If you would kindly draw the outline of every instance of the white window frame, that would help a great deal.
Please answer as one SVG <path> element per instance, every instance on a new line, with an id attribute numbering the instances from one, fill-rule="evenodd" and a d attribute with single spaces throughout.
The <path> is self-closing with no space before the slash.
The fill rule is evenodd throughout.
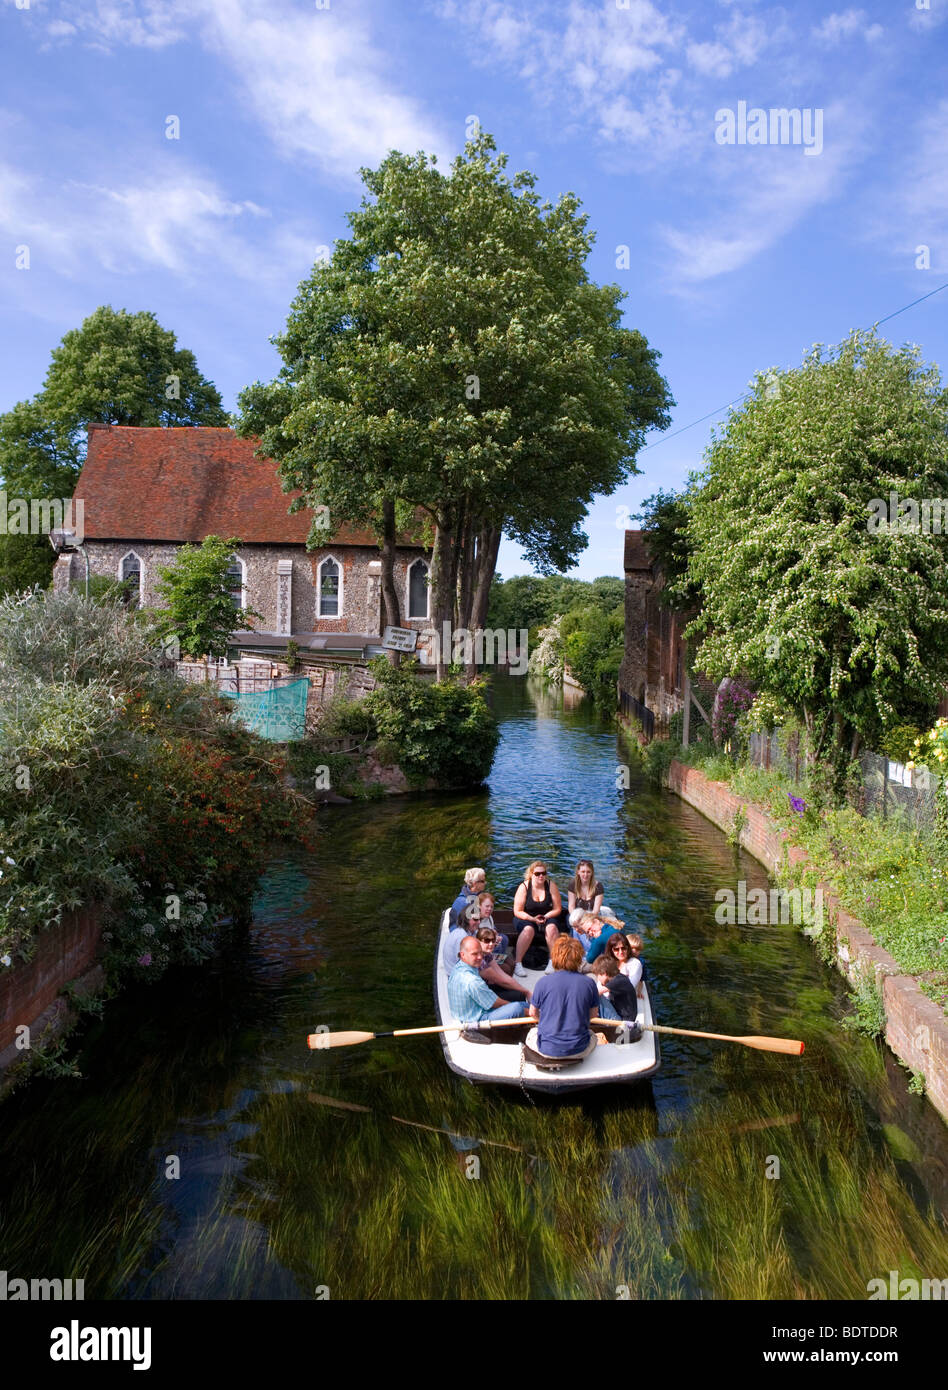
<path id="1" fill-rule="evenodd" d="M 406 570 L 405 608 L 406 620 L 416 619 L 421 620 L 430 620 L 430 605 L 431 601 L 430 586 L 430 563 L 423 557 L 418 557 L 409 563 Z M 410 610 L 411 602 L 411 571 L 418 564 L 424 565 L 426 573 L 426 610 L 424 614 L 412 614 Z"/>
<path id="2" fill-rule="evenodd" d="M 240 566 L 241 577 L 240 609 L 235 611 L 242 612 L 246 610 L 247 604 L 246 562 L 242 560 L 240 556 L 236 554 L 232 554 L 229 558 L 229 569 L 232 568 L 234 563 Z"/>
<path id="3" fill-rule="evenodd" d="M 318 562 L 316 580 L 316 621 L 334 621 L 342 619 L 344 611 L 344 570 L 341 560 L 331 553 L 326 555 Z M 336 565 L 338 572 L 337 612 L 333 614 L 322 614 L 322 575 L 323 567 L 329 561 Z"/>
<path id="4" fill-rule="evenodd" d="M 120 583 L 125 583 L 123 572 L 126 560 L 133 557 L 138 561 L 139 571 L 139 583 L 138 606 L 143 607 L 145 569 L 144 560 L 135 550 L 131 549 L 120 558 L 118 566 L 117 576 Z"/>

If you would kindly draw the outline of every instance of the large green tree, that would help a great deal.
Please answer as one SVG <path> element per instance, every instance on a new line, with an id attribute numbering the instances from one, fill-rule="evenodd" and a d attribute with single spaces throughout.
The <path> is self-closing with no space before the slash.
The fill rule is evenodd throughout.
<path id="1" fill-rule="evenodd" d="M 688 633 L 701 639 L 696 665 L 712 678 L 743 674 L 796 710 L 811 733 L 818 754 L 831 753 L 841 764 L 865 743 L 877 746 L 887 730 L 920 708 L 933 708 L 948 681 L 948 536 L 921 525 L 874 526 L 881 500 L 948 499 L 948 398 L 935 367 L 922 365 L 917 348 L 896 350 L 874 333 L 855 333 L 836 349 L 813 348 L 800 369 L 759 375 L 747 404 L 731 415 L 721 437 L 713 442 L 689 508 L 689 580 L 701 590 L 704 607 Z"/>
<path id="2" fill-rule="evenodd" d="M 228 419 L 215 386 L 200 374 L 192 352 L 178 347 L 174 333 L 163 328 L 151 312 L 131 313 L 102 305 L 78 329 L 68 332 L 54 351 L 43 389 L 33 399 L 20 402 L 0 417 L 0 484 L 10 497 L 39 500 L 71 497 L 84 459 L 87 426 L 92 423 L 134 425 L 225 425 Z M 55 555 L 45 536 L 2 534 L 0 538 L 0 594 L 49 585 Z"/>
<path id="3" fill-rule="evenodd" d="M 161 326 L 154 314 L 144 311 L 133 313 L 101 305 L 78 329 L 68 332 L 54 351 L 42 394 L 43 407 L 49 419 L 69 430 L 84 431 L 89 423 L 143 426 L 227 425 L 228 419 L 216 387 L 199 372 L 193 352 L 178 347 L 175 334 Z"/>
<path id="4" fill-rule="evenodd" d="M 670 399 L 654 353 L 640 333 L 621 327 L 620 289 L 591 283 L 584 267 L 593 240 L 574 194 L 541 204 L 529 172 L 508 178 L 492 137 L 481 134 L 443 176 L 432 158 L 391 153 L 378 170 L 361 170 L 368 194 L 349 219 L 352 237 L 336 242 L 331 261 L 317 264 L 293 301 L 286 331 L 276 340 L 285 365 L 271 385 L 254 384 L 241 394 L 241 432 L 260 436 L 263 452 L 279 461 L 286 485 L 301 488 L 308 506 L 328 505 L 332 518 L 374 522 L 383 540 L 383 599 L 386 622 L 399 621 L 392 572 L 397 504 L 426 513 L 432 534 L 431 616 L 439 632 L 445 619 L 472 630 L 483 625 L 502 530 L 521 543 L 534 566 L 546 573 L 568 568 L 587 541 L 580 524 L 594 495 L 611 492 L 635 469 L 634 458 L 647 429 L 667 426 Z"/>

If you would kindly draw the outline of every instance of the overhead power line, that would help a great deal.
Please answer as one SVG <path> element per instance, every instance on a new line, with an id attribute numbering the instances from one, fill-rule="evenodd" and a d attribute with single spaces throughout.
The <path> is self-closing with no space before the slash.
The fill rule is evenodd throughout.
<path id="1" fill-rule="evenodd" d="M 737 398 L 714 410 L 667 435 L 655 440 L 639 451 L 640 454 L 668 441 L 713 417 L 719 415 L 725 410 L 745 399 L 751 392 L 746 391 Z M 948 282 L 946 282 L 931 291 L 905 305 L 881 319 L 875 321 L 872 327 L 878 327 L 918 304 L 947 288 Z"/>

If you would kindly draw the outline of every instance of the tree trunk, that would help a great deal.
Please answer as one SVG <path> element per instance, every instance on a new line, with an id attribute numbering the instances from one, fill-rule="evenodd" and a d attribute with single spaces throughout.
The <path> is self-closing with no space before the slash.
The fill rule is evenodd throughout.
<path id="1" fill-rule="evenodd" d="M 445 622 L 450 626 L 454 605 L 454 579 L 457 571 L 452 568 L 455 558 L 452 554 L 455 542 L 454 523 L 456 517 L 447 509 L 439 509 L 435 519 L 435 533 L 429 574 L 432 622 L 435 630 L 436 677 L 439 681 L 444 678 L 445 668 L 451 659 L 451 652 L 444 650 L 443 635 Z"/>
<path id="2" fill-rule="evenodd" d="M 486 620 L 491 584 L 494 575 L 499 547 L 502 537 L 501 527 L 486 526 L 478 534 L 473 597 L 471 607 L 471 622 L 476 627 L 484 627 Z"/>
<path id="3" fill-rule="evenodd" d="M 485 628 L 490 589 L 502 534 L 501 528 L 486 526 L 477 533 L 476 544 L 476 555 L 473 566 L 471 590 L 469 626 L 475 632 Z M 477 674 L 473 665 L 468 675 L 469 680 Z M 507 659 L 510 660 L 510 650 L 506 648 Z"/>
<path id="4" fill-rule="evenodd" d="M 456 608 L 455 619 L 457 627 L 469 631 L 473 631 L 472 612 L 473 587 L 475 560 L 475 548 L 474 517 L 468 502 L 464 509 L 463 519 L 459 522 L 458 533 L 458 564 L 456 594 Z"/>
<path id="5" fill-rule="evenodd" d="M 382 504 L 382 524 L 383 534 L 381 550 L 381 569 L 380 586 L 383 626 L 401 626 L 400 609 L 394 575 L 396 544 L 395 504 L 393 499 L 385 498 Z M 386 656 L 392 667 L 400 664 L 401 654 L 394 650 L 386 650 Z"/>

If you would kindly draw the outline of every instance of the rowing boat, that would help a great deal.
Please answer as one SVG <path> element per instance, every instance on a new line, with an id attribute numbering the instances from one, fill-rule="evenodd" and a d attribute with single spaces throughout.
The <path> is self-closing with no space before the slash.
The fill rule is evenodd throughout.
<path id="1" fill-rule="evenodd" d="M 472 1082 L 521 1086 L 532 1091 L 553 1094 L 638 1081 L 653 1075 L 661 1065 L 658 1035 L 644 1030 L 638 1042 L 598 1046 L 585 1060 L 551 1072 L 525 1060 L 522 1044 L 533 1021 L 527 1019 L 522 1026 L 512 1026 L 486 1033 L 491 1045 L 469 1041 L 458 1030 L 440 1034 L 446 1062 L 452 1071 Z M 458 1022 L 453 1016 L 448 997 L 448 975 L 442 956 L 450 926 L 450 909 L 444 910 L 435 952 L 434 983 L 436 1015 L 443 1028 Z M 534 941 L 524 963 L 528 978 L 521 982 L 533 989 L 543 976 L 544 969 L 531 968 L 527 961 L 547 960 L 546 942 Z M 496 929 L 508 932 L 514 918 L 510 909 L 494 909 L 493 920 Z M 639 1003 L 646 1025 L 655 1023 L 646 985 Z M 615 1037 L 618 1030 L 608 1025 L 597 1026 L 609 1037 Z"/>

